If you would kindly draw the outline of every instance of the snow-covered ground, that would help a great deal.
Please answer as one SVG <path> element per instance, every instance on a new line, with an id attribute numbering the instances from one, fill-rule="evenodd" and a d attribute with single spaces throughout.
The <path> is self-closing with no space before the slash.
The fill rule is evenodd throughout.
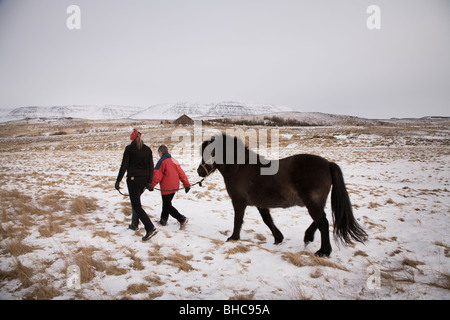
<path id="1" fill-rule="evenodd" d="M 240 242 L 225 242 L 233 228 L 233 209 L 220 174 L 216 172 L 205 180 L 202 187 L 194 186 L 188 194 L 179 191 L 172 204 L 191 220 L 183 232 L 173 218 L 164 228 L 158 224 L 162 200 L 158 191 L 143 193 L 143 206 L 160 232 L 148 242 L 142 242 L 143 228 L 136 232 L 127 229 L 131 216 L 131 209 L 127 198 L 114 191 L 114 183 L 131 128 L 137 126 L 143 132 L 145 141 L 154 150 L 163 143 L 174 149 L 177 143 L 172 137 L 175 126 L 144 122 L 123 122 L 58 121 L 25 121 L 0 125 L 0 202 L 0 299 L 339 299 L 450 299 L 450 281 L 449 196 L 450 158 L 448 122 L 407 124 L 383 126 L 280 128 L 280 155 L 285 156 L 300 153 L 315 153 L 341 165 L 354 208 L 354 214 L 369 235 L 368 243 L 345 247 L 332 242 L 333 250 L 330 258 L 317 258 L 312 255 L 320 246 L 319 236 L 305 249 L 302 235 L 312 221 L 305 208 L 272 209 L 274 222 L 286 238 L 281 245 L 274 245 L 272 235 L 254 207 L 247 208 Z M 196 172 L 198 164 L 176 155 L 191 182 L 200 180 Z M 69 281 L 71 266 L 79 266 L 81 274 L 81 288 Z M 330 202 L 326 210 L 331 225 Z"/>

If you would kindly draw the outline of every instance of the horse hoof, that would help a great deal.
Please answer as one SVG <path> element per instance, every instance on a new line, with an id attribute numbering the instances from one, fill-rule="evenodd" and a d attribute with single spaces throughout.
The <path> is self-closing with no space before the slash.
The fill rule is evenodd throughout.
<path id="1" fill-rule="evenodd" d="M 238 241 L 239 239 L 240 238 L 229 237 L 227 240 L 227 242 L 234 241 Z"/>
<path id="2" fill-rule="evenodd" d="M 304 242 L 307 243 L 313 242 L 314 240 L 314 235 L 313 237 L 309 237 L 305 236 L 304 238 Z"/>
<path id="3" fill-rule="evenodd" d="M 315 256 L 320 257 L 326 257 L 328 258 L 330 256 L 331 252 L 327 252 L 320 250 L 318 250 L 315 254 Z"/>
<path id="4" fill-rule="evenodd" d="M 274 244 L 274 245 L 278 245 L 282 243 L 283 241 L 283 239 L 275 239 Z"/>

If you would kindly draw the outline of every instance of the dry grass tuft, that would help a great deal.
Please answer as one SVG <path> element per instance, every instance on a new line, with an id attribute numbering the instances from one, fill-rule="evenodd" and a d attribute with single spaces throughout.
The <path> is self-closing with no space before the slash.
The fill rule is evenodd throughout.
<path id="1" fill-rule="evenodd" d="M 409 266 L 417 269 L 417 266 L 421 265 L 425 265 L 425 263 L 420 261 L 414 260 L 408 258 L 404 258 L 403 262 L 402 260 L 402 265 L 405 266 Z"/>
<path id="2" fill-rule="evenodd" d="M 44 279 L 34 287 L 33 291 L 32 291 L 24 296 L 24 299 L 31 300 L 50 300 L 56 297 L 61 295 L 63 293 L 58 290 L 52 285 L 48 283 L 48 279 Z"/>
<path id="3" fill-rule="evenodd" d="M 444 253 L 446 258 L 450 258 L 450 246 L 448 246 L 445 244 L 439 241 L 437 241 L 433 243 L 437 246 L 443 247 L 444 249 Z"/>
<path id="4" fill-rule="evenodd" d="M 187 272 L 195 270 L 188 262 L 189 261 L 193 258 L 193 255 L 190 255 L 186 256 L 180 253 L 176 252 L 176 253 L 166 257 L 166 259 L 172 262 L 171 265 L 176 267 L 180 270 Z"/>
<path id="5" fill-rule="evenodd" d="M 307 295 L 307 294 L 304 288 L 304 286 L 302 282 L 298 279 L 294 279 L 289 282 L 289 283 L 291 290 L 289 293 L 291 299 L 296 300 L 311 300 L 313 296 Z"/>
<path id="6" fill-rule="evenodd" d="M 365 252 L 361 250 L 358 250 L 354 252 L 353 256 L 355 257 L 357 256 L 368 257 L 368 254 Z"/>
<path id="7" fill-rule="evenodd" d="M 261 242 L 266 242 L 266 240 L 267 240 L 265 236 L 259 233 L 255 235 L 255 238 Z"/>
<path id="8" fill-rule="evenodd" d="M 13 239 L 15 240 L 10 240 L 6 242 L 5 246 L 5 250 L 11 254 L 12 256 L 17 257 L 24 254 L 31 252 L 37 249 L 39 249 L 39 247 L 33 246 L 29 246 L 25 244 L 20 240 L 18 239 Z"/>
<path id="9" fill-rule="evenodd" d="M 244 293 L 236 291 L 234 293 L 236 294 L 228 299 L 230 300 L 254 300 L 255 290 L 252 291 L 247 293 Z"/>
<path id="10" fill-rule="evenodd" d="M 162 263 L 165 259 L 164 255 L 160 252 L 161 246 L 157 244 L 153 244 L 153 249 L 148 252 L 149 256 L 149 261 L 153 261 L 158 265 Z"/>
<path id="11" fill-rule="evenodd" d="M 164 292 L 160 290 L 155 290 L 157 291 L 153 291 L 148 295 L 148 299 L 151 300 L 155 299 L 163 295 L 164 293 Z"/>
<path id="12" fill-rule="evenodd" d="M 294 253 L 288 252 L 284 253 L 282 257 L 287 261 L 298 267 L 313 266 L 322 266 L 329 267 L 345 271 L 349 270 L 333 262 L 326 258 L 317 257 L 313 253 L 306 251 L 299 251 L 301 252 Z"/>
<path id="13" fill-rule="evenodd" d="M 22 286 L 26 288 L 31 286 L 34 283 L 31 279 L 33 275 L 33 269 L 27 267 L 22 264 L 19 259 L 15 258 L 14 261 L 14 268 L 12 271 L 6 272 L 3 271 L 3 275 L 2 278 L 5 277 L 11 279 L 17 279 L 21 282 Z"/>
<path id="14" fill-rule="evenodd" d="M 96 271 L 102 272 L 107 270 L 106 264 L 98 259 L 94 259 L 94 253 L 98 249 L 92 246 L 87 247 L 83 247 L 78 249 L 74 257 L 75 263 L 80 269 L 81 275 L 81 283 L 87 283 L 94 279 Z"/>
<path id="15" fill-rule="evenodd" d="M 240 244 L 233 248 L 231 248 L 225 252 L 229 255 L 239 253 L 245 253 L 250 251 L 250 250 L 247 246 Z"/>
<path id="16" fill-rule="evenodd" d="M 130 249 L 129 248 L 130 256 L 130 257 L 132 261 L 132 268 L 136 269 L 137 270 L 143 270 L 144 268 L 143 264 L 142 263 L 142 259 L 136 256 L 136 252 L 134 250 Z"/>
<path id="17" fill-rule="evenodd" d="M 164 283 L 158 275 L 152 275 L 150 276 L 146 276 L 144 279 L 148 282 L 153 286 L 160 286 L 164 285 Z"/>
<path id="18" fill-rule="evenodd" d="M 111 275 L 118 276 L 126 274 L 128 271 L 127 269 L 118 267 L 117 265 L 108 265 L 105 270 L 107 275 Z"/>
<path id="19" fill-rule="evenodd" d="M 146 284 L 142 283 L 140 284 L 132 284 L 128 286 L 126 290 L 121 291 L 120 294 L 124 295 L 125 296 L 137 294 L 144 293 L 148 291 L 148 287 Z"/>
<path id="20" fill-rule="evenodd" d="M 67 202 L 66 196 L 67 198 L 67 196 L 65 192 L 61 190 L 59 190 L 55 192 L 50 194 L 45 195 L 39 202 L 40 206 L 41 206 L 52 212 L 56 212 L 64 210 Z"/>
<path id="21" fill-rule="evenodd" d="M 444 289 L 449 290 L 450 290 L 450 274 L 438 272 L 436 277 L 435 280 L 429 283 L 428 284 L 435 287 Z"/>
<path id="22" fill-rule="evenodd" d="M 52 215 L 50 215 L 47 220 L 47 223 L 39 227 L 39 233 L 44 237 L 52 237 L 54 234 L 63 232 L 63 229 L 58 222 L 54 219 Z"/>
<path id="23" fill-rule="evenodd" d="M 97 209 L 98 207 L 97 203 L 97 199 L 96 199 L 92 197 L 78 196 L 77 198 L 73 199 L 72 203 L 70 207 L 72 213 L 79 214 L 85 214 L 89 212 L 89 211 L 93 211 Z"/>

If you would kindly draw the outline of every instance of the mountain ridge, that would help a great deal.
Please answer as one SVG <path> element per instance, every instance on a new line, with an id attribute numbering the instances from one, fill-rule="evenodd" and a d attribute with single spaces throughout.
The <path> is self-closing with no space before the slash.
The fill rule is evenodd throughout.
<path id="1" fill-rule="evenodd" d="M 0 110 L 0 122 L 39 118 L 48 118 L 52 119 L 65 118 L 72 118 L 92 120 L 115 120 L 122 119 L 151 120 L 166 120 L 175 119 L 184 114 L 193 117 L 218 117 L 261 114 L 293 111 L 292 109 L 269 104 L 245 103 L 229 101 L 215 103 L 200 103 L 184 102 L 160 104 L 153 105 L 149 107 L 123 106 L 105 105 L 107 106 L 83 105 L 45 106 L 34 106 L 20 107 L 10 110 Z"/>

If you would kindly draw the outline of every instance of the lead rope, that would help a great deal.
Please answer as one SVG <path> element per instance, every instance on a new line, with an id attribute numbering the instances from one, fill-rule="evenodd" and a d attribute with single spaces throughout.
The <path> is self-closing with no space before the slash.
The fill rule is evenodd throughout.
<path id="1" fill-rule="evenodd" d="M 178 189 L 167 190 L 163 190 L 155 187 L 154 189 L 160 191 L 165 192 L 178 191 L 184 189 L 186 188 L 184 187 L 182 187 Z M 189 187 L 192 187 L 198 184 L 201 188 L 202 186 L 202 182 L 203 182 L 205 178 L 202 179 L 197 182 L 193 184 L 189 185 Z"/>
<path id="2" fill-rule="evenodd" d="M 193 184 L 189 185 L 189 187 L 192 187 L 198 184 L 201 188 L 202 187 L 202 183 L 205 179 L 207 177 L 205 177 Z M 181 190 L 186 188 L 184 187 L 178 189 L 166 190 L 162 190 L 158 188 L 153 188 L 159 191 L 165 192 L 169 192 L 176 191 L 174 192 Z M 117 191 L 123 196 L 129 196 L 129 194 L 127 193 L 123 193 L 119 190 Z M 147 189 L 146 187 L 145 189 Z"/>

